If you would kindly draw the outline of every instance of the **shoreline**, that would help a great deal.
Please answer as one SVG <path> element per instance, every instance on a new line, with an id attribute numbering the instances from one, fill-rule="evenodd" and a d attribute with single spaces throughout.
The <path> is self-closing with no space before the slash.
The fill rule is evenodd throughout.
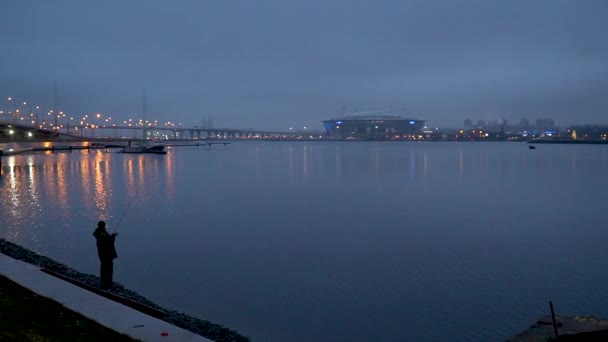
<path id="1" fill-rule="evenodd" d="M 507 339 L 507 342 L 533 342 L 558 341 L 595 341 L 606 340 L 608 337 L 608 320 L 590 316 L 555 316 L 556 326 L 559 335 L 556 339 L 552 318 L 549 314 L 541 317 L 533 324 L 528 328 Z"/>
<path id="2" fill-rule="evenodd" d="M 167 313 L 161 320 L 199 335 L 210 339 L 214 341 L 233 341 L 237 342 L 246 341 L 250 341 L 250 339 L 229 328 L 195 317 L 173 310 L 161 307 L 143 296 L 134 291 L 128 289 L 120 284 L 115 282 L 113 288 L 105 291 L 112 294 Z M 1 238 L 0 239 L 0 252 L 14 259 L 20 260 L 40 267 L 85 284 L 95 288 L 99 288 L 99 278 L 93 275 L 82 273 L 49 258 L 38 254 L 25 248 Z"/>

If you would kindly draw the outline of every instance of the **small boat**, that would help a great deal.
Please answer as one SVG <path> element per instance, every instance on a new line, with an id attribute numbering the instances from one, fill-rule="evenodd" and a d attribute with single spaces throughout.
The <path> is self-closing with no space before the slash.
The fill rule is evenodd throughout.
<path id="1" fill-rule="evenodd" d="M 156 143 L 158 144 L 149 144 L 146 146 L 128 146 L 123 148 L 122 153 L 143 153 L 162 154 L 166 154 L 167 152 L 164 145 L 160 144 Z"/>
<path id="2" fill-rule="evenodd" d="M 536 147 L 534 146 L 530 145 L 529 146 L 528 145 L 529 149 L 533 150 L 531 149 L 536 149 Z"/>

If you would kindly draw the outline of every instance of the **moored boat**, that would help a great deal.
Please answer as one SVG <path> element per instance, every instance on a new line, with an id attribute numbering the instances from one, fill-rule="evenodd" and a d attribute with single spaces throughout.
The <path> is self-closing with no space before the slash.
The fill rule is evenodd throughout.
<path id="1" fill-rule="evenodd" d="M 128 146 L 123 148 L 122 153 L 143 153 L 162 154 L 166 154 L 167 152 L 164 145 L 160 144 L 149 144 L 146 146 L 139 145 L 137 146 Z"/>

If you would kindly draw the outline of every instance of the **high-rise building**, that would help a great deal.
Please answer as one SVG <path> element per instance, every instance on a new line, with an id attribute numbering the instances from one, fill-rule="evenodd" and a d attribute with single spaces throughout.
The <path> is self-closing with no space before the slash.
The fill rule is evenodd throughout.
<path id="1" fill-rule="evenodd" d="M 478 128 L 484 129 L 487 126 L 485 121 L 483 120 L 478 120 L 477 124 Z"/>
<path id="2" fill-rule="evenodd" d="M 465 119 L 464 122 L 464 128 L 467 129 L 471 129 L 473 126 L 473 121 L 470 119 Z"/>
<path id="3" fill-rule="evenodd" d="M 530 128 L 530 120 L 527 118 L 522 118 L 520 121 L 520 129 L 523 130 L 529 130 Z"/>

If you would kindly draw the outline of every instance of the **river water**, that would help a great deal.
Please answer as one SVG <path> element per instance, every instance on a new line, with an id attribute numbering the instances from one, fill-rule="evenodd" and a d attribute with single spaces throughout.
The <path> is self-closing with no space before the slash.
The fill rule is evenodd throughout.
<path id="1" fill-rule="evenodd" d="M 218 147 L 174 147 L 167 155 L 123 154 L 95 150 L 8 156 L 3 157 L 0 181 L 0 236 L 86 273 L 98 273 L 98 262 L 92 233 L 99 219 L 107 220 L 110 232 L 120 222 L 114 280 L 164 306 L 230 327 L 257 341 L 499 341 L 526 328 L 537 318 L 548 313 L 548 301 L 552 299 L 558 314 L 608 316 L 607 230 L 608 188 L 608 146 L 539 145 L 535 151 L 520 143 L 261 142 L 244 142 Z"/>

